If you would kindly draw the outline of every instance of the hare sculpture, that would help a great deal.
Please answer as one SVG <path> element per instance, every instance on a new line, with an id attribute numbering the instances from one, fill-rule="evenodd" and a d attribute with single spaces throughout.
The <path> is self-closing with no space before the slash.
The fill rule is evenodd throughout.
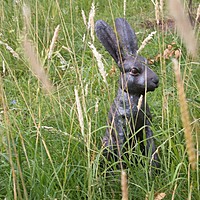
<path id="1" fill-rule="evenodd" d="M 98 20 L 95 25 L 96 34 L 99 40 L 115 61 L 120 69 L 119 88 L 115 99 L 110 109 L 108 119 L 108 128 L 106 129 L 106 133 L 103 139 L 103 144 L 105 148 L 104 154 L 109 160 L 114 155 L 121 158 L 125 155 L 128 145 L 133 151 L 138 144 L 139 144 L 141 152 L 145 155 L 150 157 L 150 163 L 154 168 L 159 166 L 158 156 L 153 136 L 153 132 L 150 128 L 151 114 L 148 105 L 145 101 L 146 92 L 153 91 L 158 87 L 159 81 L 158 77 L 148 66 L 146 58 L 138 55 L 138 47 L 136 35 L 134 31 L 125 19 L 121 18 L 117 18 L 115 21 L 115 27 L 114 31 L 104 20 Z"/>

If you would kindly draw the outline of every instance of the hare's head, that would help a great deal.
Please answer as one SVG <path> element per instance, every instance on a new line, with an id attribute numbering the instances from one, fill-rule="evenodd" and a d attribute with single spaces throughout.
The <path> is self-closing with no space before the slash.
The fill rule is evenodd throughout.
<path id="1" fill-rule="evenodd" d="M 132 94 L 139 94 L 137 95 L 143 94 L 148 91 L 152 91 L 159 86 L 158 85 L 159 80 L 156 74 L 148 67 L 147 63 L 147 59 L 138 55 L 137 54 L 138 47 L 137 43 L 137 39 L 135 33 L 125 19 L 121 18 L 116 18 L 115 25 L 116 31 L 114 32 L 112 28 L 108 24 L 102 20 L 97 21 L 95 26 L 96 34 L 100 41 L 106 49 L 114 59 L 118 66 L 121 72 L 120 81 L 120 86 L 123 90 Z"/>

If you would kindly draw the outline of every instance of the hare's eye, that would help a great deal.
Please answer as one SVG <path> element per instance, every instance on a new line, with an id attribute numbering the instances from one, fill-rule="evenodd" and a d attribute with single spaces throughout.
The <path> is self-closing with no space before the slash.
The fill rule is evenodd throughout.
<path id="1" fill-rule="evenodd" d="M 135 68 L 132 68 L 130 74 L 134 76 L 140 75 L 139 74 L 139 70 Z"/>

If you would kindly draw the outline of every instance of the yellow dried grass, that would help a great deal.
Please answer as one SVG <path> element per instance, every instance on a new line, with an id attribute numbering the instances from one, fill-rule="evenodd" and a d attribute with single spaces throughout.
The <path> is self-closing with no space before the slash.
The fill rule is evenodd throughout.
<path id="1" fill-rule="evenodd" d="M 19 56 L 17 52 L 13 50 L 13 48 L 6 43 L 2 41 L 0 41 L 0 45 L 6 46 L 5 47 L 12 55 L 14 57 L 18 59 L 19 59 Z"/>
<path id="2" fill-rule="evenodd" d="M 150 33 L 143 41 L 141 45 L 137 51 L 138 54 L 142 49 L 146 48 L 145 47 L 157 32 L 155 31 L 154 31 Z"/>
<path id="3" fill-rule="evenodd" d="M 123 169 L 121 172 L 121 184 L 122 196 L 122 200 L 128 200 L 128 186 L 127 175 L 125 171 Z"/>
<path id="4" fill-rule="evenodd" d="M 32 72 L 41 83 L 42 85 L 42 87 L 45 92 L 50 94 L 53 90 L 53 86 L 49 79 L 47 74 L 44 69 L 41 63 L 39 56 L 36 52 L 36 49 L 34 43 L 30 40 L 28 39 L 27 35 L 29 30 L 30 24 L 30 18 L 31 14 L 30 7 L 25 4 L 24 4 L 22 8 L 23 9 L 24 21 L 24 37 L 23 44 L 24 54 L 30 66 L 30 68 Z"/>
<path id="5" fill-rule="evenodd" d="M 94 22 L 95 10 L 95 6 L 93 1 L 89 15 L 88 24 L 88 29 L 90 29 L 90 33 L 93 43 L 95 38 L 94 33 Z"/>
<path id="6" fill-rule="evenodd" d="M 42 85 L 43 90 L 47 93 L 51 93 L 53 90 L 53 86 L 48 77 L 48 76 L 43 68 L 40 60 L 36 53 L 33 43 L 25 37 L 24 42 L 23 41 L 24 54 L 28 61 L 30 66 L 30 68 L 32 72 L 37 78 L 41 83 Z"/>
<path id="7" fill-rule="evenodd" d="M 57 40 L 60 26 L 59 24 L 55 29 L 51 44 L 50 45 L 50 46 L 48 54 L 48 59 L 51 59 L 54 49 L 56 41 Z"/>
<path id="8" fill-rule="evenodd" d="M 184 44 L 185 43 L 188 53 L 192 55 L 192 56 L 196 56 L 197 52 L 197 39 L 195 38 L 195 34 L 191 24 L 188 17 L 187 16 L 184 12 L 184 8 L 182 2 L 179 0 L 168 0 L 169 10 L 176 23 L 176 25 L 178 33 L 183 40 Z"/>
<path id="9" fill-rule="evenodd" d="M 173 59 L 174 69 L 177 85 L 178 94 L 180 107 L 181 117 L 184 130 L 186 143 L 186 147 L 189 159 L 189 163 L 190 163 L 193 170 L 196 168 L 196 155 L 194 146 L 193 142 L 191 125 L 190 122 L 188 109 L 188 105 L 186 101 L 186 96 L 184 90 L 184 86 L 183 82 L 181 78 L 180 70 L 180 66 L 177 60 L 175 59 Z"/>
<path id="10" fill-rule="evenodd" d="M 98 52 L 93 44 L 89 43 L 89 46 L 93 53 L 97 61 L 98 67 L 100 73 L 103 78 L 103 81 L 107 84 L 106 76 L 107 76 L 105 69 L 104 71 L 104 66 L 102 60 L 102 55 Z"/>
<path id="11" fill-rule="evenodd" d="M 195 19 L 196 24 L 200 16 L 200 3 L 197 10 L 196 18 Z"/>
<path id="12" fill-rule="evenodd" d="M 84 121 L 83 114 L 80 101 L 78 94 L 78 90 L 76 88 L 74 89 L 75 95 L 76 103 L 78 114 L 79 125 L 80 125 L 82 135 L 84 138 Z"/>

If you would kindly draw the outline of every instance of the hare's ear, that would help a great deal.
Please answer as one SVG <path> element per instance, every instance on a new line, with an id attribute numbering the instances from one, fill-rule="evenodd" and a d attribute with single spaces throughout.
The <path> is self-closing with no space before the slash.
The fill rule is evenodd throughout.
<path id="1" fill-rule="evenodd" d="M 136 35 L 134 31 L 125 19 L 121 18 L 117 18 L 115 21 L 115 24 L 116 28 L 119 38 L 120 45 L 123 49 L 123 52 L 127 54 L 135 55 L 137 52 L 138 48 Z"/>
<path id="2" fill-rule="evenodd" d="M 113 30 L 106 22 L 102 20 L 98 20 L 95 25 L 95 31 L 98 38 L 105 48 L 114 59 L 117 64 L 119 60 L 119 54 L 117 42 L 116 35 Z"/>

